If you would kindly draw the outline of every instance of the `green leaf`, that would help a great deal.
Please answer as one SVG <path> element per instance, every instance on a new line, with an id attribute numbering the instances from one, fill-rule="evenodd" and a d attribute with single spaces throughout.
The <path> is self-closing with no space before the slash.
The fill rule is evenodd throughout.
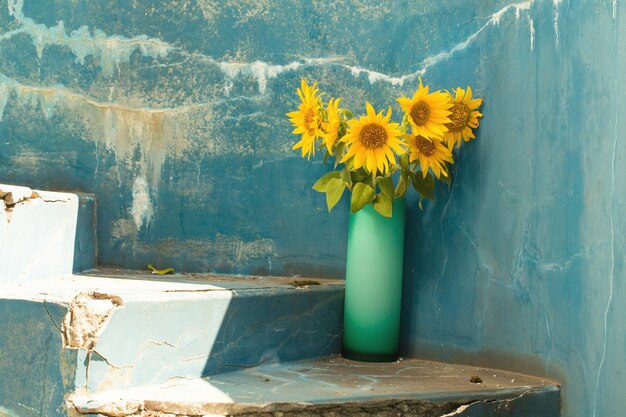
<path id="1" fill-rule="evenodd" d="M 152 264 L 148 264 L 147 267 L 149 269 L 152 271 L 152 274 L 163 275 L 167 274 L 171 274 L 175 273 L 175 272 L 174 268 L 170 268 L 160 269 L 155 268 Z"/>
<path id="2" fill-rule="evenodd" d="M 399 157 L 400 165 L 403 171 L 408 171 L 409 169 L 409 155 L 408 154 L 404 154 Z"/>
<path id="3" fill-rule="evenodd" d="M 435 199 L 434 198 L 434 188 L 435 184 L 433 176 L 429 172 L 424 179 L 421 172 L 418 171 L 411 174 L 411 180 L 414 187 L 418 193 L 431 200 Z"/>
<path id="4" fill-rule="evenodd" d="M 350 172 L 345 166 L 339 171 L 340 173 L 340 177 L 346 184 L 349 188 L 352 188 L 352 181 Z"/>
<path id="5" fill-rule="evenodd" d="M 331 179 L 339 179 L 340 177 L 340 172 L 338 171 L 331 171 L 324 175 L 319 179 L 315 183 L 312 188 L 317 191 L 320 192 L 326 192 L 328 187 L 328 184 Z"/>
<path id="6" fill-rule="evenodd" d="M 336 145 L 335 150 L 335 160 L 334 167 L 336 168 L 343 156 L 345 152 L 346 143 L 344 142 L 340 142 Z"/>
<path id="7" fill-rule="evenodd" d="M 355 171 L 351 171 L 351 175 L 352 183 L 356 183 L 366 181 L 364 180 L 369 180 L 369 175 L 367 175 L 363 169 L 359 169 Z"/>
<path id="8" fill-rule="evenodd" d="M 391 177 L 383 177 L 378 180 L 378 186 L 379 186 L 382 193 L 387 197 L 391 199 L 394 197 L 394 192 L 393 181 Z"/>
<path id="9" fill-rule="evenodd" d="M 375 195 L 375 192 L 373 188 L 367 184 L 361 182 L 357 182 L 354 186 L 352 193 L 351 204 L 351 212 L 354 213 L 358 211 L 373 200 Z"/>
<path id="10" fill-rule="evenodd" d="M 342 179 L 338 178 L 331 178 L 328 182 L 326 189 L 326 200 L 329 212 L 337 203 L 340 199 L 346 187 L 345 183 Z"/>
<path id="11" fill-rule="evenodd" d="M 392 198 L 388 197 L 382 193 L 377 195 L 372 204 L 375 210 L 380 214 L 385 217 L 391 218 L 392 214 Z"/>
<path id="12" fill-rule="evenodd" d="M 351 171 L 353 169 L 354 161 L 354 157 L 352 157 L 345 161 L 345 165 L 347 168 L 347 169 Z"/>
<path id="13" fill-rule="evenodd" d="M 346 117 L 350 118 L 354 118 L 354 117 L 353 113 L 349 110 L 345 109 L 343 109 L 343 112 Z"/>

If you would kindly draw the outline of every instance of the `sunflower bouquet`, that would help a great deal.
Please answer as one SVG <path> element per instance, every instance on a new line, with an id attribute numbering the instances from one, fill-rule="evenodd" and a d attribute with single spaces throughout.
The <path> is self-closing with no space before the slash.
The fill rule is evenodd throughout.
<path id="1" fill-rule="evenodd" d="M 334 169 L 321 177 L 313 186 L 315 190 L 326 194 L 326 200 L 329 212 L 337 203 L 347 188 L 351 193 L 351 212 L 356 212 L 371 202 L 377 213 L 391 218 L 393 198 L 403 198 L 411 186 L 419 193 L 420 208 L 423 198 L 434 199 L 435 178 L 450 184 L 450 165 L 454 163 L 452 151 L 454 147 L 475 138 L 473 131 L 479 125 L 481 98 L 473 98 L 471 88 L 457 88 L 453 95 L 447 91 L 441 90 L 429 93 L 429 86 L 419 82 L 419 86 L 411 98 L 402 96 L 397 100 L 403 112 L 402 123 L 392 122 L 392 109 L 377 112 L 369 102 L 365 103 L 365 114 L 356 118 L 351 111 L 340 106 L 342 98 L 331 98 L 325 102 L 326 93 L 321 93 L 316 82 L 309 86 L 304 78 L 296 92 L 301 100 L 297 110 L 286 114 L 295 128 L 292 133 L 300 136 L 300 140 L 293 146 L 294 150 L 300 149 L 303 157 L 309 158 L 321 149 L 324 153 L 324 161 L 334 157 Z"/>

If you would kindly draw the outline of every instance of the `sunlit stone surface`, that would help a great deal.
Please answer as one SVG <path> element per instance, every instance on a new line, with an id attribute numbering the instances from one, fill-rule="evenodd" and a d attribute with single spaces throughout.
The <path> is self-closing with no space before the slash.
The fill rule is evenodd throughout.
<path id="1" fill-rule="evenodd" d="M 185 415 L 272 416 L 404 416 L 417 417 L 440 416 L 462 416 L 555 417 L 560 416 L 560 403 L 559 388 L 551 382 L 518 374 L 491 369 L 468 367 L 411 359 L 390 363 L 374 363 L 356 362 L 339 358 L 297 361 L 291 363 L 267 365 L 218 375 L 203 379 L 172 380 L 160 386 L 147 386 L 131 390 L 90 395 L 74 395 L 68 400 L 79 412 L 108 414 L 115 410 L 122 416 L 137 412 Z M 480 383 L 469 382 L 472 377 L 482 379 Z"/>

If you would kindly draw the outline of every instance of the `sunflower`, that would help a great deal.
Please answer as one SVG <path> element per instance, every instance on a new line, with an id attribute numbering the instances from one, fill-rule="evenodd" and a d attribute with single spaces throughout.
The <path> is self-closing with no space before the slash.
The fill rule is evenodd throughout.
<path id="1" fill-rule="evenodd" d="M 333 153 L 332 148 L 341 133 L 341 111 L 338 106 L 341 98 L 337 99 L 331 98 L 328 103 L 327 108 L 327 119 L 322 124 L 324 132 L 322 136 L 323 142 L 332 156 Z"/>
<path id="2" fill-rule="evenodd" d="M 295 128 L 292 133 L 301 135 L 300 141 L 293 146 L 293 150 L 302 148 L 302 157 L 307 156 L 309 159 L 311 155 L 315 153 L 315 140 L 323 135 L 321 128 L 321 113 L 320 96 L 318 93 L 317 82 L 310 86 L 308 86 L 305 79 L 301 79 L 301 86 L 297 91 L 301 101 L 297 111 L 286 113 Z"/>
<path id="3" fill-rule="evenodd" d="M 466 142 L 476 137 L 471 129 L 478 127 L 479 123 L 478 118 L 484 116 L 477 110 L 482 104 L 482 98 L 472 99 L 472 88 L 468 86 L 466 91 L 458 87 L 455 92 L 456 96 L 453 100 L 453 104 L 450 117 L 451 122 L 446 125 L 448 132 L 444 135 L 444 139 L 450 149 L 455 145 L 459 147 L 462 139 Z"/>
<path id="4" fill-rule="evenodd" d="M 399 155 L 406 152 L 403 146 L 402 133 L 399 129 L 399 124 L 389 121 L 392 114 L 391 107 L 388 108 L 387 114 L 383 117 L 383 111 L 377 114 L 371 104 L 366 101 L 366 115 L 356 119 L 348 121 L 348 130 L 342 140 L 349 144 L 349 149 L 343 157 L 340 162 L 344 162 L 354 156 L 354 162 L 353 169 L 357 169 L 363 166 L 371 173 L 380 172 L 384 175 L 387 171 L 390 163 L 395 163 L 395 157 L 394 152 Z"/>
<path id="5" fill-rule="evenodd" d="M 448 110 L 453 106 L 449 97 L 445 92 L 437 91 L 429 94 L 429 86 L 423 86 L 421 79 L 418 88 L 412 98 L 401 97 L 397 100 L 405 113 L 415 135 L 419 135 L 428 138 L 441 138 L 448 129 L 445 124 L 450 123 L 449 115 L 452 113 Z"/>
<path id="6" fill-rule="evenodd" d="M 426 177 L 429 168 L 431 168 L 436 177 L 439 179 L 441 175 L 448 177 L 446 162 L 454 163 L 451 151 L 439 139 L 429 139 L 419 135 L 406 134 L 405 138 L 408 144 L 410 153 L 409 158 L 410 162 L 418 160 L 420 165 L 423 177 Z"/>

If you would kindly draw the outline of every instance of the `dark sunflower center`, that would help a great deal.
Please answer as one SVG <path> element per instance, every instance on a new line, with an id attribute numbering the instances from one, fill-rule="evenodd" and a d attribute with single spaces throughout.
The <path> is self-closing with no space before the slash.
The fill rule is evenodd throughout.
<path id="1" fill-rule="evenodd" d="M 466 104 L 462 103 L 456 103 L 451 110 L 452 114 L 449 116 L 451 123 L 447 124 L 448 129 L 453 132 L 458 132 L 465 128 L 470 120 L 471 112 L 469 108 Z"/>
<path id="2" fill-rule="evenodd" d="M 359 134 L 359 139 L 362 145 L 368 148 L 378 148 L 385 144 L 387 140 L 387 133 L 384 127 L 378 124 L 374 123 L 369 123 L 362 127 Z"/>
<path id="3" fill-rule="evenodd" d="M 420 135 L 419 135 L 417 136 L 416 137 L 416 145 L 420 152 L 426 156 L 430 156 L 434 153 L 435 147 L 434 142 Z"/>
<path id="4" fill-rule="evenodd" d="M 419 101 L 412 106 L 410 113 L 411 118 L 416 125 L 421 125 L 425 124 L 428 120 L 431 113 L 431 110 L 428 104 L 424 101 Z"/>
<path id="5" fill-rule="evenodd" d="M 310 135 L 314 134 L 315 128 L 314 123 L 315 115 L 314 111 L 310 108 L 305 111 L 304 116 L 304 125 Z"/>

